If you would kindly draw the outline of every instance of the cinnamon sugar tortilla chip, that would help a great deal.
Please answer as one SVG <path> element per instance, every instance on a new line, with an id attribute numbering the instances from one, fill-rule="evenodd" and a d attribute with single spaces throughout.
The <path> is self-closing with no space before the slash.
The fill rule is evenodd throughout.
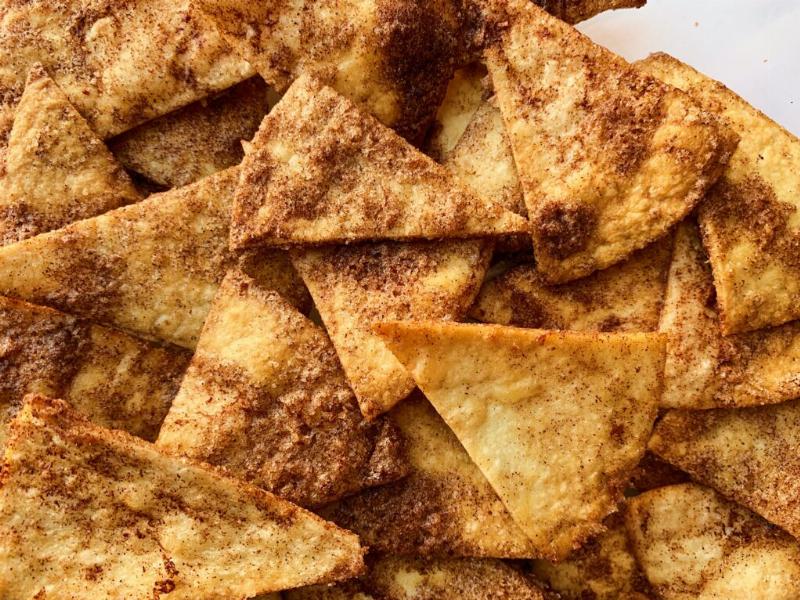
<path id="1" fill-rule="evenodd" d="M 329 334 L 364 415 L 369 419 L 388 410 L 415 388 L 412 378 L 371 328 L 375 322 L 394 319 L 458 319 L 463 317 L 474 299 L 489 263 L 491 250 L 484 241 L 452 241 L 442 242 L 391 243 L 357 245 L 298 251 L 292 254 L 293 262 L 308 288 Z"/>
<path id="2" fill-rule="evenodd" d="M 749 508 L 796 537 L 800 537 L 800 509 L 797 502 L 800 486 L 797 475 L 800 470 L 800 401 L 795 400 L 783 404 L 737 409 L 717 409 L 705 411 L 668 411 L 659 422 L 649 443 L 650 449 L 663 459 L 688 473 L 696 481 L 715 488 L 724 495 Z"/>
<path id="3" fill-rule="evenodd" d="M 399 431 L 385 418 L 367 424 L 348 385 L 326 333 L 273 291 L 262 288 L 251 278 L 234 269 L 223 280 L 206 321 L 190 366 L 160 432 L 157 445 L 164 451 L 224 467 L 231 474 L 303 506 L 318 506 L 371 486 L 383 484 L 407 474 Z"/>
<path id="4" fill-rule="evenodd" d="M 358 538 L 273 495 L 196 464 L 162 454 L 152 445 L 121 432 L 98 428 L 68 408 L 64 402 L 31 395 L 11 426 L 3 469 L 3 485 L 0 491 L 0 585 L 6 598 L 81 597 L 89 587 L 96 598 L 118 598 L 121 588 L 129 599 L 176 598 L 243 599 L 259 594 L 298 586 L 340 580 L 359 574 L 363 564 Z"/>
<path id="5" fill-rule="evenodd" d="M 797 541 L 744 508 L 725 500 L 707 488 L 692 484 L 683 484 L 656 489 L 630 500 L 627 515 L 627 526 L 639 562 L 659 597 L 668 600 L 714 600 L 718 599 L 777 600 L 791 600 L 800 596 L 800 546 Z"/>
<path id="6" fill-rule="evenodd" d="M 504 502 L 509 512 L 543 558 L 562 559 L 594 533 L 602 531 L 601 520 L 614 511 L 632 471 L 642 457 L 655 418 L 664 358 L 664 341 L 659 334 L 610 334 L 546 331 L 505 327 L 427 321 L 382 323 L 375 326 L 382 339 L 408 370 Z"/>
<path id="7" fill-rule="evenodd" d="M 126 167 L 143 175 L 153 182 L 169 187 L 184 186 L 216 172 L 240 163 L 244 155 L 241 142 L 252 138 L 263 118 L 277 99 L 275 93 L 257 76 L 234 86 L 213 98 L 205 99 L 143 124 L 110 140 L 109 145 L 116 156 Z"/>
<path id="8" fill-rule="evenodd" d="M 527 206 L 538 268 L 549 283 L 563 283 L 611 266 L 660 237 L 688 214 L 719 176 L 736 142 L 734 134 L 719 126 L 715 117 L 696 106 L 687 95 L 643 74 L 611 52 L 595 44 L 572 27 L 547 14 L 527 0 L 487 0 L 489 41 L 484 55 L 508 132 Z"/>
<path id="9" fill-rule="evenodd" d="M 638 8 L 646 5 L 646 0 L 534 0 L 534 2 L 552 14 L 569 23 L 577 23 L 581 21 L 586 20 L 604 11 L 626 8 Z"/>
<path id="10" fill-rule="evenodd" d="M 666 54 L 658 54 L 636 64 L 639 69 L 683 90 L 704 108 L 720 116 L 742 139 L 719 182 L 699 210 L 699 220 L 712 269 L 723 331 L 728 335 L 777 325 L 800 318 L 800 174 L 800 140 L 724 86 Z"/>
<path id="11" fill-rule="evenodd" d="M 800 322 L 788 323 L 777 327 L 724 337 L 721 332 L 711 272 L 696 224 L 688 222 L 680 225 L 677 231 L 665 302 L 660 321 L 660 330 L 668 334 L 668 349 L 665 370 L 665 386 L 660 405 L 665 408 L 705 409 L 716 407 L 731 407 L 778 403 L 800 396 Z"/>
<path id="12" fill-rule="evenodd" d="M 510 558 L 523 558 L 535 556 L 536 552 L 523 532 L 514 521 L 492 487 L 445 423 L 422 394 L 416 392 L 396 406 L 388 413 L 402 432 L 412 470 L 408 476 L 394 483 L 365 491 L 323 509 L 322 516 L 359 535 L 360 539 L 374 551 L 389 555 L 460 556 Z"/>
<path id="13" fill-rule="evenodd" d="M 504 599 L 525 600 L 545 600 L 542 590 L 524 573 L 499 560 L 484 560 L 465 558 L 422 558 L 390 556 L 369 561 L 369 570 L 363 577 L 329 587 L 317 586 L 285 592 L 286 600 L 386 600 L 417 600 L 429 598 L 439 600 L 495 600 Z"/>
<path id="14" fill-rule="evenodd" d="M 312 245 L 386 239 L 405 240 L 477 237 L 525 231 L 526 220 L 489 201 L 479 198 L 460 186 L 450 173 L 341 95 L 312 78 L 302 76 L 296 80 L 261 125 L 242 164 L 240 181 L 236 191 L 231 230 L 231 245 L 236 248 L 255 246 Z"/>
<path id="15" fill-rule="evenodd" d="M 5 174 L 0 179 L 0 244 L 8 244 L 44 232 L 62 227 L 74 221 L 90 217 L 141 199 L 125 171 L 41 66 L 37 64 L 30 71 L 24 92 L 16 108 L 13 127 L 10 133 L 6 157 Z"/>
<path id="16" fill-rule="evenodd" d="M 0 296 L 0 395 L 0 449 L 5 445 L 7 422 L 15 415 L 27 393 L 40 393 L 62 397 L 78 411 L 100 425 L 123 430 L 151 441 L 157 437 L 160 426 L 178 389 L 190 355 L 182 349 L 146 342 L 118 331 L 92 324 L 53 310 Z"/>
<path id="17" fill-rule="evenodd" d="M 227 242 L 232 196 L 239 170 L 232 168 L 185 187 L 152 196 L 138 203 L 0 248 L 0 293 L 58 309 L 189 348 L 194 346 L 216 290 L 225 273 L 238 259 L 229 251 Z M 277 289 L 296 302 L 303 302 L 306 296 L 305 289 L 284 254 L 271 252 L 250 259 L 264 284 Z"/>

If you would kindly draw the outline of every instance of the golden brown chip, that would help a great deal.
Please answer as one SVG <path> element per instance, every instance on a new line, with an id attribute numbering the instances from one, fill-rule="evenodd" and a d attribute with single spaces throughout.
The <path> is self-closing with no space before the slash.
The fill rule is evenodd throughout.
<path id="1" fill-rule="evenodd" d="M 249 64 L 234 54 L 218 33 L 190 10 L 190 0 L 137 0 L 126 2 L 107 0 L 66 0 L 62 2 L 32 0 L 4 3 L 0 10 L 0 147 L 8 132 L 16 99 L 21 95 L 28 72 L 35 63 L 41 63 L 101 138 L 108 137 L 232 85 L 254 74 Z"/>
<path id="2" fill-rule="evenodd" d="M 5 176 L 0 177 L 0 244 L 8 244 L 33 236 L 141 199 L 126 172 L 41 66 L 37 64 L 30 70 L 25 90 L 17 106 L 6 152 Z"/>
<path id="3" fill-rule="evenodd" d="M 119 598 L 121 589 L 129 600 L 150 600 L 155 598 L 241 600 L 255 595 L 298 586 L 335 581 L 358 575 L 364 563 L 357 537 L 269 493 L 190 462 L 161 454 L 154 446 L 124 433 L 96 427 L 59 401 L 31 395 L 11 426 L 3 467 L 3 485 L 0 489 L 0 586 L 6 599 L 84 597 L 88 588 L 95 599 Z"/>
<path id="4" fill-rule="evenodd" d="M 608 529 L 591 540 L 564 560 L 556 563 L 542 560 L 532 562 L 532 572 L 539 579 L 544 582 L 564 600 L 648 600 L 654 596 L 649 584 L 640 569 L 632 552 L 625 527 L 624 512 L 612 514 L 603 524 Z"/>
<path id="5" fill-rule="evenodd" d="M 141 202 L 72 224 L 67 227 L 0 248 L 0 293 L 45 305 L 189 348 L 194 346 L 216 290 L 226 271 L 237 259 L 228 249 L 229 217 L 233 192 L 238 178 L 238 168 L 232 168 L 185 187 L 152 196 Z M 288 298 L 300 301 L 305 297 L 305 290 L 284 253 L 272 252 L 248 259 L 266 287 L 274 287 Z"/>
<path id="6" fill-rule="evenodd" d="M 696 106 L 687 95 L 637 71 L 625 61 L 526 0 L 487 0 L 489 44 L 485 54 L 497 99 L 508 130 L 530 218 L 535 252 L 541 274 L 551 283 L 563 283 L 613 265 L 663 235 L 693 209 L 720 174 L 735 144 L 734 134 L 719 126 L 715 117 Z"/>
<path id="7" fill-rule="evenodd" d="M 668 350 L 665 371 L 665 387 L 661 402 L 663 408 L 703 409 L 717 407 L 747 406 L 782 402 L 800 396 L 800 322 L 788 323 L 778 327 L 723 337 L 716 308 L 712 276 L 696 225 L 688 222 L 680 225 L 677 231 L 665 302 L 660 322 L 660 330 L 668 334 Z"/>
<path id="8" fill-rule="evenodd" d="M 526 231 L 526 220 L 460 187 L 451 173 L 333 90 L 314 79 L 303 76 L 297 79 L 261 125 L 242 164 L 240 181 L 236 191 L 231 229 L 232 247 L 303 245 L 313 245 L 387 239 L 406 240 L 478 237 Z"/>
<path id="9" fill-rule="evenodd" d="M 546 331 L 486 325 L 458 324 L 442 322 L 396 322 L 376 324 L 376 331 L 409 372 L 502 499 L 510 513 L 543 558 L 561 559 L 593 534 L 602 531 L 601 520 L 614 511 L 632 471 L 642 457 L 655 418 L 664 358 L 664 339 L 658 334 L 611 334 Z"/>
<path id="10" fill-rule="evenodd" d="M 534 0 L 535 3 L 554 15 L 569 23 L 576 23 L 590 18 L 604 11 L 625 8 L 638 8 L 646 5 L 646 0 Z"/>
<path id="11" fill-rule="evenodd" d="M 276 292 L 259 287 L 253 279 L 234 269 L 222 282 L 206 321 L 190 366 L 159 434 L 158 445 L 163 451 L 224 467 L 229 473 L 303 506 L 317 506 L 370 487 L 398 479 L 407 473 L 399 431 L 385 418 L 367 424 L 345 379 L 333 348 L 324 331 L 300 313 Z"/>
<path id="12" fill-rule="evenodd" d="M 800 174 L 800 140 L 722 85 L 668 55 L 658 54 L 638 63 L 638 68 L 684 90 L 704 108 L 717 114 L 742 138 L 725 171 L 723 178 L 700 208 L 699 219 L 713 272 L 723 331 L 728 334 L 758 329 L 800 318 Z"/>
<path id="13" fill-rule="evenodd" d="M 671 239 L 665 238 L 635 253 L 625 261 L 580 280 L 559 285 L 548 285 L 533 263 L 519 265 L 484 284 L 469 315 L 483 322 L 534 328 L 609 331 L 656 331 L 663 300 L 671 253 Z"/>
<path id="14" fill-rule="evenodd" d="M 437 558 L 439 559 L 389 556 L 369 561 L 369 571 L 362 577 L 330 587 L 316 586 L 285 593 L 286 600 L 520 600 L 545 600 L 542 591 L 530 578 L 516 569 L 499 560 L 460 558 Z"/>
<path id="15" fill-rule="evenodd" d="M 487 268 L 491 253 L 486 243 L 481 241 L 388 243 L 299 251 L 293 254 L 293 262 L 307 286 L 340 358 L 342 365 L 364 415 L 370 419 L 387 410 L 410 393 L 416 387 L 411 377 L 372 329 L 373 323 L 395 319 L 458 319 L 463 317 L 474 299 Z"/>
<path id="16" fill-rule="evenodd" d="M 667 600 L 792 600 L 800 597 L 800 546 L 796 540 L 747 510 L 725 500 L 707 488 L 692 484 L 685 484 L 656 489 L 629 501 L 626 522 L 637 558 L 659 598 Z"/>
<path id="17" fill-rule="evenodd" d="M 244 154 L 241 141 L 252 139 L 262 119 L 276 99 L 275 95 L 260 77 L 256 76 L 232 87 L 213 98 L 205 99 L 137 127 L 111 140 L 109 144 L 116 157 L 128 168 L 159 184 L 170 187 L 184 186 L 223 169 L 239 164 Z"/>
<path id="18" fill-rule="evenodd" d="M 5 443 L 7 423 L 17 412 L 26 393 L 39 393 L 62 397 L 81 413 L 100 425 L 123 430 L 151 441 L 157 437 L 160 426 L 178 389 L 190 355 L 181 349 L 146 342 L 117 331 L 82 321 L 53 310 L 0 296 L 0 451 Z"/>
<path id="19" fill-rule="evenodd" d="M 759 407 L 735 409 L 717 409 L 705 411 L 669 411 L 659 422 L 650 441 L 649 448 L 665 460 L 690 474 L 694 480 L 710 486 L 783 528 L 796 537 L 800 537 L 800 508 L 797 502 L 800 486 L 800 401 L 796 400 L 781 404 Z"/>
<path id="20" fill-rule="evenodd" d="M 198 0 L 197 5 L 216 25 L 228 41 L 254 66 L 267 82 L 283 92 L 301 74 L 314 75 L 364 108 L 405 137 L 418 141 L 432 121 L 461 52 L 462 38 L 459 34 L 463 13 L 451 0 L 299 0 L 291 3 L 274 0 L 251 2 L 247 0 Z"/>
<path id="21" fill-rule="evenodd" d="M 508 558 L 522 558 L 535 556 L 536 552 L 523 532 L 516 524 L 487 480 L 471 459 L 452 432 L 421 393 L 416 392 L 388 412 L 402 432 L 412 469 L 411 474 L 397 482 L 365 491 L 326 508 L 319 514 L 354 532 L 373 550 L 388 555 L 439 555 Z"/>

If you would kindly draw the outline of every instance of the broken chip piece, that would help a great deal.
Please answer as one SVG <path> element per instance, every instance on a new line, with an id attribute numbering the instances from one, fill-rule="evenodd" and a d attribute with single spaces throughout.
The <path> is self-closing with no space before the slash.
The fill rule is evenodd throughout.
<path id="1" fill-rule="evenodd" d="M 645 75 L 609 51 L 597 45 L 570 26 L 547 14 L 527 0 L 486 0 L 489 41 L 484 55 L 506 125 L 528 210 L 538 268 L 548 283 L 563 283 L 609 267 L 662 236 L 694 208 L 721 173 L 736 143 L 735 135 L 692 102 L 686 94 Z"/>
<path id="2" fill-rule="evenodd" d="M 481 199 L 460 186 L 449 171 L 421 153 L 399 136 L 345 98 L 313 78 L 302 76 L 296 80 L 261 125 L 242 164 L 239 184 L 236 191 L 231 228 L 231 245 L 235 248 L 258 246 L 314 245 L 374 240 L 407 240 L 478 237 L 526 231 L 526 220 L 487 200 Z"/>
<path id="3" fill-rule="evenodd" d="M 609 334 L 576 332 L 557 332 L 496 326 L 431 322 L 392 322 L 375 325 L 375 330 L 409 372 L 502 499 L 509 512 L 543 558 L 562 559 L 594 533 L 602 531 L 601 521 L 615 510 L 630 475 L 642 457 L 656 415 L 664 358 L 664 337 L 654 333 Z"/>
<path id="4" fill-rule="evenodd" d="M 656 489 L 629 500 L 626 521 L 632 544 L 639 563 L 659 597 L 668 600 L 712 600 L 725 599 L 770 600 L 791 600 L 800 596 L 800 544 L 790 536 L 744 508 L 725 500 L 710 489 L 693 484 L 683 484 Z"/>
<path id="5" fill-rule="evenodd" d="M 30 70 L 24 92 L 17 105 L 6 151 L 5 175 L 0 178 L 0 244 L 9 244 L 142 199 L 125 171 L 41 66 L 37 64 Z"/>
<path id="6" fill-rule="evenodd" d="M 251 278 L 234 269 L 223 280 L 206 321 L 194 355 L 156 443 L 163 451 L 223 467 L 235 476 L 303 506 L 318 506 L 371 486 L 387 483 L 407 474 L 399 431 L 387 418 L 367 424 L 347 383 L 333 348 L 324 331 L 310 321 L 274 291 L 262 288 Z"/>
<path id="7" fill-rule="evenodd" d="M 12 423 L 3 466 L 3 485 L 0 489 L 0 588 L 9 600 L 38 597 L 82 597 L 89 586 L 94 597 L 115 597 L 123 588 L 127 599 L 142 600 L 165 597 L 177 598 L 244 599 L 258 594 L 305 585 L 341 580 L 359 574 L 363 567 L 362 552 L 357 537 L 267 492 L 183 460 L 164 455 L 154 446 L 121 432 L 100 428 L 71 410 L 64 402 L 29 395 L 23 408 Z"/>
<path id="8" fill-rule="evenodd" d="M 329 334 L 364 415 L 370 419 L 386 411 L 411 393 L 415 386 L 411 377 L 372 329 L 373 323 L 395 319 L 460 319 L 465 315 L 479 288 L 491 256 L 491 249 L 484 241 L 451 241 L 445 242 L 389 243 L 356 245 L 297 251 L 292 254 L 293 262 L 309 290 Z"/>

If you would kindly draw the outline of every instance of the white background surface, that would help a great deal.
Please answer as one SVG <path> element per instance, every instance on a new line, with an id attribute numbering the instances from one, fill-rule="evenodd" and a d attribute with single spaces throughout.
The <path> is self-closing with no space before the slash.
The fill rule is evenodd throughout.
<path id="1" fill-rule="evenodd" d="M 579 25 L 580 29 L 596 41 L 630 60 L 640 59 L 655 51 L 665 51 L 725 84 L 795 134 L 800 135 L 800 0 L 649 0 L 643 9 L 610 11 Z"/>

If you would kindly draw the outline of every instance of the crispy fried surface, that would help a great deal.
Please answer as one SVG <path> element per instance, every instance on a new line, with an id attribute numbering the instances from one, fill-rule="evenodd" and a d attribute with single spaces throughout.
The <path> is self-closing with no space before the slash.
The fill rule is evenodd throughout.
<path id="1" fill-rule="evenodd" d="M 0 449 L 5 445 L 7 423 L 17 412 L 26 393 L 39 393 L 62 397 L 81 413 L 100 425 L 123 430 L 149 440 L 154 440 L 178 388 L 189 359 L 188 353 L 175 347 L 159 345 L 134 338 L 123 333 L 85 322 L 54 310 L 0 297 Z"/>
<path id="2" fill-rule="evenodd" d="M 24 93 L 17 105 L 5 157 L 5 174 L 0 179 L 0 244 L 8 244 L 33 236 L 141 199 L 128 175 L 42 67 L 37 64 L 30 71 Z"/>
<path id="3" fill-rule="evenodd" d="M 544 582 L 564 600 L 648 600 L 654 597 L 653 591 L 640 569 L 633 554 L 625 528 L 623 512 L 612 514 L 603 524 L 608 529 L 592 539 L 564 560 L 557 563 L 541 560 L 532 562 L 532 572 L 539 579 Z"/>
<path id="4" fill-rule="evenodd" d="M 671 239 L 665 238 L 637 252 L 624 262 L 580 280 L 559 285 L 548 285 L 533 263 L 520 265 L 485 283 L 470 313 L 473 318 L 483 322 L 534 328 L 609 331 L 656 331 L 663 300 L 671 252 Z"/>
<path id="5" fill-rule="evenodd" d="M 402 366 L 371 328 L 374 323 L 395 319 L 459 319 L 465 315 L 477 292 L 490 261 L 490 249 L 481 241 L 451 242 L 385 243 L 302 251 L 292 254 L 293 263 L 310 291 L 364 415 L 371 418 L 389 409 L 414 389 L 414 382 Z"/>
<path id="6" fill-rule="evenodd" d="M 243 162 L 232 215 L 231 242 L 234 247 L 298 245 L 312 245 L 386 239 L 407 240 L 475 237 L 525 231 L 526 221 L 492 202 L 475 196 L 460 186 L 449 171 L 421 153 L 395 133 L 330 88 L 311 78 L 303 76 L 297 79 L 261 125 Z"/>
<path id="7" fill-rule="evenodd" d="M 216 296 L 188 370 L 159 435 L 158 446 L 164 451 L 224 467 L 233 475 L 303 506 L 317 506 L 369 487 L 397 479 L 407 473 L 399 431 L 387 418 L 366 423 L 344 376 L 332 345 L 324 332 L 273 291 L 264 289 L 237 270 L 228 273 Z"/>
<path id="8" fill-rule="evenodd" d="M 724 337 L 721 333 L 711 272 L 695 223 L 682 223 L 677 230 L 667 292 L 659 328 L 669 336 L 664 389 L 660 405 L 667 408 L 703 409 L 717 407 L 747 406 L 782 402 L 800 396 L 800 322 L 788 323 L 778 327 Z"/>
<path id="9" fill-rule="evenodd" d="M 224 169 L 239 164 L 244 155 L 241 142 L 252 138 L 274 99 L 274 94 L 260 77 L 256 76 L 234 86 L 215 97 L 202 100 L 135 128 L 111 140 L 109 144 L 116 157 L 127 167 L 164 186 L 177 187 L 186 185 Z"/>
<path id="10" fill-rule="evenodd" d="M 439 322 L 394 322 L 375 325 L 384 342 L 405 366 L 491 484 L 541 557 L 560 560 L 594 533 L 602 531 L 601 521 L 615 509 L 630 474 L 642 456 L 656 413 L 664 355 L 664 341 L 659 334 L 608 334 L 546 331 L 484 325 L 470 325 Z"/>
<path id="11" fill-rule="evenodd" d="M 0 9 L 0 141 L 7 135 L 14 103 L 22 93 L 27 74 L 33 63 L 42 63 L 73 104 L 101 137 L 107 137 L 225 88 L 251 75 L 252 68 L 234 53 L 215 31 L 190 11 L 188 0 L 133 0 L 125 2 L 110 0 L 34 0 L 27 2 L 6 2 Z"/>
<path id="12" fill-rule="evenodd" d="M 569 23 L 577 23 L 581 21 L 586 20 L 604 11 L 625 8 L 638 8 L 646 5 L 646 0 L 534 0 L 535 3 L 554 15 Z"/>
<path id="13" fill-rule="evenodd" d="M 658 54 L 636 64 L 638 68 L 684 90 L 704 108 L 717 114 L 741 137 L 741 142 L 733 155 L 721 181 L 712 191 L 700 209 L 699 219 L 713 272 L 723 330 L 727 334 L 758 329 L 800 318 L 800 175 L 800 140 L 722 85 L 668 55 Z"/>
<path id="14" fill-rule="evenodd" d="M 738 409 L 718 409 L 706 411 L 668 411 L 658 424 L 649 445 L 650 449 L 664 459 L 690 474 L 694 480 L 711 486 L 783 528 L 796 537 L 800 536 L 800 510 L 796 501 L 800 490 L 800 400 L 776 405 Z"/>
<path id="15" fill-rule="evenodd" d="M 525 575 L 499 560 L 452 558 L 424 559 L 409 557 L 385 557 L 370 561 L 368 573 L 360 578 L 329 587 L 316 586 L 285 593 L 287 600 L 430 600 L 544 600 L 543 592 Z"/>
<path id="16" fill-rule="evenodd" d="M 129 599 L 238 599 L 299 585 L 338 580 L 360 573 L 363 554 L 356 537 L 273 495 L 191 463 L 163 455 L 151 445 L 123 433 L 99 428 L 70 410 L 64 402 L 32 395 L 12 425 L 3 468 L 3 485 L 0 489 L 0 585 L 7 599 L 83 597 L 89 587 L 94 599 L 118 598 L 121 588 Z"/>
<path id="17" fill-rule="evenodd" d="M 792 600 L 800 595 L 800 547 L 796 540 L 747 510 L 725 500 L 709 489 L 691 483 L 655 489 L 628 502 L 627 525 L 638 560 L 660 598 L 667 600 Z"/>
<path id="18" fill-rule="evenodd" d="M 692 210 L 719 175 L 736 142 L 733 134 L 719 127 L 714 116 L 701 110 L 683 93 L 642 74 L 615 55 L 597 45 L 571 27 L 534 6 L 529 0 L 488 0 L 486 60 L 513 149 L 531 223 L 535 252 L 541 273 L 552 283 L 562 283 L 614 264 L 663 235 Z"/>
<path id="19" fill-rule="evenodd" d="M 423 1 L 419 0 L 271 0 L 255 3 L 243 0 L 200 0 L 197 5 L 217 26 L 226 38 L 258 71 L 268 83 L 284 91 L 294 79 L 302 74 L 314 75 L 364 108 L 405 137 L 416 140 L 423 135 L 435 114 L 461 51 L 461 13 L 451 0 Z"/>
<path id="20" fill-rule="evenodd" d="M 189 186 L 151 196 L 145 200 L 0 249 L 0 293 L 52 307 L 189 348 L 194 346 L 216 290 L 226 271 L 237 260 L 227 246 L 231 198 L 239 173 L 233 167 Z M 265 285 L 274 286 L 288 297 L 301 300 L 306 292 L 283 253 L 272 253 L 255 260 L 260 277 L 271 275 Z"/>
<path id="21" fill-rule="evenodd" d="M 397 482 L 366 491 L 325 508 L 321 515 L 358 534 L 363 542 L 375 551 L 388 555 L 461 556 L 510 558 L 522 558 L 536 555 L 527 538 L 511 517 L 494 490 L 445 423 L 421 393 L 416 392 L 388 412 L 400 428 L 403 435 L 412 469 L 411 474 Z"/>

